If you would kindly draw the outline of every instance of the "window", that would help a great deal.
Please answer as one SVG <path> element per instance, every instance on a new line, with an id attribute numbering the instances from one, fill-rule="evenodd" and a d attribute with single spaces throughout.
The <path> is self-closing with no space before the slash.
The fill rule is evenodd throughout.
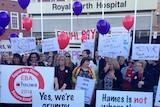
<path id="1" fill-rule="evenodd" d="M 22 23 L 24 18 L 30 16 L 26 13 L 21 13 L 21 29 L 24 30 L 25 30 Z"/>
<path id="2" fill-rule="evenodd" d="M 10 17 L 11 15 L 11 29 L 19 29 L 19 25 L 18 12 L 11 12 L 10 15 L 11 13 Z"/>
<path id="3" fill-rule="evenodd" d="M 0 10 L 0 12 L 4 12 L 8 13 L 8 11 L 2 10 Z M 8 26 L 6 26 L 5 29 L 8 29 Z"/>

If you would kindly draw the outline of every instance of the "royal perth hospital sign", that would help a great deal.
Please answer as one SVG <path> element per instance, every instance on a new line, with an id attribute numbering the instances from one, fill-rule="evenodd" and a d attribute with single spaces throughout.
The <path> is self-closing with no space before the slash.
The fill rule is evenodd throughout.
<path id="1" fill-rule="evenodd" d="M 135 4 L 135 0 L 104 0 L 104 8 L 106 12 L 123 11 L 134 11 Z M 42 7 L 43 5 L 43 13 L 50 13 L 54 14 L 59 13 L 70 13 L 71 11 L 71 5 L 72 5 L 70 1 L 65 1 L 63 2 L 43 2 Z M 89 12 L 102 12 L 103 4 L 103 2 L 98 0 L 87 0 L 85 1 L 81 1 L 83 8 L 82 12 L 84 13 Z M 157 7 L 157 0 L 145 0 L 145 4 L 144 5 L 144 0 L 138 0 L 137 3 L 137 10 L 155 10 Z M 27 11 L 28 13 L 33 14 L 41 13 L 41 11 L 40 6 L 41 8 L 40 2 L 38 3 L 32 3 L 28 6 Z"/>
<path id="2" fill-rule="evenodd" d="M 115 8 L 125 8 L 127 3 L 127 1 L 114 1 L 110 3 L 104 3 L 104 8 L 107 8 L 111 10 Z M 89 2 L 83 3 L 83 9 L 92 9 L 96 8 L 99 9 L 103 8 L 103 3 L 99 1 L 97 2 Z M 58 10 L 63 11 L 72 9 L 71 8 L 71 4 L 70 3 L 63 5 L 55 3 L 52 4 L 52 9 L 54 10 Z"/>

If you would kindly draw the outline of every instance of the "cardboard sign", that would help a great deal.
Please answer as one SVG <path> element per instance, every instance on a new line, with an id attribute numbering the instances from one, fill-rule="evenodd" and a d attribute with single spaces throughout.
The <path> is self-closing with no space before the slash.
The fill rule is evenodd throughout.
<path id="1" fill-rule="evenodd" d="M 124 55 L 123 54 L 124 49 L 123 38 L 119 36 L 112 37 L 111 35 L 105 36 L 107 35 L 101 35 L 99 36 L 99 40 L 98 49 L 99 55 L 103 56 L 112 57 L 110 58 L 115 58 L 120 55 Z"/>
<path id="2" fill-rule="evenodd" d="M 11 44 L 9 40 L 1 40 L 0 43 L 0 52 L 11 52 Z"/>
<path id="3" fill-rule="evenodd" d="M 95 84 L 95 80 L 89 79 L 90 78 L 85 78 L 78 76 L 77 79 L 75 90 L 85 90 L 85 104 L 90 104 L 92 99 L 92 97 L 94 90 Z"/>
<path id="4" fill-rule="evenodd" d="M 149 92 L 135 92 L 127 91 L 129 92 L 125 91 L 113 91 L 101 90 L 97 90 L 96 99 L 96 107 L 152 107 L 153 97 L 153 93 Z"/>
<path id="5" fill-rule="evenodd" d="M 1 78 L 0 76 L 1 82 L 1 93 L 0 100 L 1 98 L 1 103 L 32 103 L 32 90 L 45 89 L 53 89 L 54 79 L 54 67 L 37 67 L 21 66 L 2 65 L 1 65 L 0 64 Z"/>
<path id="6" fill-rule="evenodd" d="M 62 91 L 60 90 L 56 91 L 50 90 L 36 90 L 38 91 L 34 90 L 32 95 L 33 97 L 32 96 L 33 101 L 32 103 L 32 107 L 84 107 L 84 91 L 82 90 L 66 90 Z"/>
<path id="7" fill-rule="evenodd" d="M 94 57 L 94 43 L 96 43 L 92 40 L 85 40 L 82 45 L 83 45 L 83 49 L 89 49 L 91 52 L 91 56 Z"/>
<path id="8" fill-rule="evenodd" d="M 35 37 L 26 37 L 22 38 L 13 38 L 9 39 L 11 40 L 11 47 L 12 53 L 17 53 L 21 54 L 26 53 L 37 52 L 36 41 Z"/>
<path id="9" fill-rule="evenodd" d="M 160 49 L 159 45 L 153 44 L 134 44 L 133 46 L 132 55 L 132 59 L 137 60 L 158 60 L 159 59 L 159 55 Z"/>
<path id="10" fill-rule="evenodd" d="M 42 42 L 42 52 L 45 53 L 43 52 L 57 51 L 59 50 L 59 47 L 57 38 L 51 38 L 47 39 L 44 39 Z"/>

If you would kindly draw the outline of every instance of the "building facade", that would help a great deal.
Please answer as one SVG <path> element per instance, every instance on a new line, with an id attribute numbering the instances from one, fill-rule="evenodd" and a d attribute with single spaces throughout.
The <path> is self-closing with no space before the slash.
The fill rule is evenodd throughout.
<path id="1" fill-rule="evenodd" d="M 19 33 L 23 34 L 24 38 L 25 36 L 29 36 L 31 35 L 30 31 L 25 31 L 25 30 L 22 25 L 22 19 L 27 16 L 28 16 L 26 9 L 24 10 L 20 7 L 17 1 L 13 0 L 0 0 L 0 11 L 4 11 L 8 13 L 10 17 L 10 22 L 9 24 L 6 28 L 5 32 L 1 37 L 0 35 L 0 40 L 8 40 L 8 36 L 13 33 L 15 33 L 19 34 Z"/>
<path id="2" fill-rule="evenodd" d="M 85 29 L 87 29 L 96 28 L 96 24 L 98 20 L 102 19 L 103 4 L 102 1 L 97 0 L 87 1 L 85 0 L 81 1 L 83 6 L 82 14 L 78 16 L 73 15 L 72 6 L 73 2 L 69 1 L 57 2 L 51 2 L 51 0 L 48 0 L 48 2 L 43 2 L 42 6 L 39 0 L 36 1 L 38 2 L 32 2 L 27 9 L 28 15 L 29 13 L 33 21 L 32 36 L 36 37 L 37 39 L 42 38 L 42 33 L 43 33 L 43 39 L 53 37 L 55 36 L 54 32 L 56 28 L 57 29 L 69 31 L 79 31 Z M 144 5 L 144 0 L 138 0 L 137 6 L 136 27 L 136 35 L 135 42 L 138 43 L 149 43 L 150 41 L 150 35 L 152 35 L 152 26 L 154 21 L 152 20 L 154 19 L 153 15 L 155 11 L 157 8 L 157 0 L 146 0 Z M 104 3 L 104 19 L 108 21 L 110 23 L 111 27 L 123 27 L 122 22 L 123 18 L 127 15 L 131 15 L 134 16 L 135 5 L 135 1 L 133 0 L 106 0 Z M 42 32 L 42 28 L 43 28 L 43 32 Z M 133 31 L 133 26 L 132 29 Z"/>

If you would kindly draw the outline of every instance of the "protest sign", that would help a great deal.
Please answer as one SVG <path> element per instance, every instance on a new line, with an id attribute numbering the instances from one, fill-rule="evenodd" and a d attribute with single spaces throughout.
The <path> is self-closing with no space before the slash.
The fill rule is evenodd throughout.
<path id="1" fill-rule="evenodd" d="M 93 92 L 94 92 L 95 82 L 96 81 L 88 78 L 84 78 L 79 76 L 77 78 L 75 90 L 85 90 L 85 97 L 84 95 L 85 99 L 85 104 L 91 104 Z"/>
<path id="2" fill-rule="evenodd" d="M 23 38 L 10 38 L 11 42 L 11 47 L 12 53 L 17 53 L 21 54 L 26 53 L 37 52 L 36 41 L 35 37 L 25 37 Z"/>
<path id="3" fill-rule="evenodd" d="M 92 40 L 85 40 L 82 45 L 83 45 L 83 49 L 89 49 L 91 52 L 92 57 L 94 57 L 94 41 Z"/>
<path id="4" fill-rule="evenodd" d="M 129 92 L 125 91 L 113 91 L 101 90 L 97 90 L 96 99 L 96 107 L 152 107 L 153 97 L 153 93 L 149 92 L 135 92 L 127 91 Z"/>
<path id="5" fill-rule="evenodd" d="M 155 105 L 154 103 L 155 107 L 160 107 L 160 77 L 159 79 L 158 86 L 157 87 L 155 86 L 153 87 L 157 89 L 154 90 L 155 94 L 153 95 L 157 96 L 155 98 Z"/>
<path id="6" fill-rule="evenodd" d="M 9 40 L 1 40 L 0 43 L 0 50 L 1 54 L 3 52 L 11 52 L 11 44 Z"/>
<path id="7" fill-rule="evenodd" d="M 82 54 L 82 52 L 84 49 L 82 41 L 82 37 L 85 36 L 86 38 L 84 39 L 88 40 L 92 40 L 95 41 L 96 29 L 87 29 L 85 30 L 72 32 L 68 31 L 59 30 L 55 30 L 55 34 L 57 38 L 61 33 L 65 33 L 69 36 L 70 40 L 68 45 L 64 50 L 60 50 L 59 53 L 69 52 L 71 55 L 72 60 L 76 60 L 78 59 L 80 54 Z M 93 51 L 91 50 L 90 50 L 91 52 Z"/>
<path id="8" fill-rule="evenodd" d="M 51 38 L 47 39 L 43 39 L 42 44 L 42 52 L 45 53 L 43 52 L 57 51 L 59 50 L 59 47 L 57 38 Z"/>
<path id="9" fill-rule="evenodd" d="M 116 36 L 112 37 L 111 35 L 105 36 L 104 35 L 100 35 L 99 38 L 98 51 L 100 56 L 105 56 L 113 58 L 116 58 L 118 56 L 123 55 L 124 48 L 123 39 L 122 37 L 118 36 Z"/>
<path id="10" fill-rule="evenodd" d="M 111 27 L 111 35 L 112 37 L 117 36 L 119 36 L 123 38 L 124 48 L 122 57 L 123 56 L 128 57 L 130 53 L 131 41 L 132 39 L 130 35 L 130 31 L 127 30 L 123 27 Z"/>
<path id="11" fill-rule="evenodd" d="M 133 46 L 132 55 L 132 59 L 137 60 L 158 60 L 159 58 L 159 53 L 160 49 L 159 45 L 153 44 L 134 44 Z"/>
<path id="12" fill-rule="evenodd" d="M 0 65 L 1 77 L 0 76 L 1 82 L 1 93 L 0 100 L 1 98 L 1 103 L 31 103 L 32 101 L 32 90 L 45 89 L 53 89 L 54 79 L 54 68 L 52 67 L 37 67 L 21 66 L 4 65 Z"/>
<path id="13" fill-rule="evenodd" d="M 36 90 L 38 91 L 33 91 L 32 98 L 33 100 L 32 107 L 84 107 L 84 91 L 82 90 L 65 90 L 61 91 L 61 90 L 56 91 L 50 90 Z"/>

